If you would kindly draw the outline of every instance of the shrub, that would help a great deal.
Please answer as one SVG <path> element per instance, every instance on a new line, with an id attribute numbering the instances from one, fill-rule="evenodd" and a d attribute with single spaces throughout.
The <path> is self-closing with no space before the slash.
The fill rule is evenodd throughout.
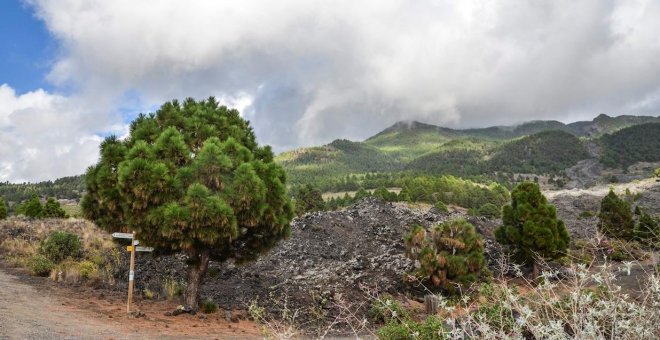
<path id="1" fill-rule="evenodd" d="M 204 314 L 210 314 L 214 313 L 218 310 L 218 306 L 213 300 L 209 299 L 207 299 L 202 303 L 201 310 Z"/>
<path id="2" fill-rule="evenodd" d="M 585 210 L 580 213 L 578 217 L 580 219 L 588 219 L 595 216 L 595 214 L 593 211 Z"/>
<path id="3" fill-rule="evenodd" d="M 66 217 L 66 213 L 62 208 L 59 202 L 53 198 L 51 197 L 50 199 L 49 197 L 43 207 L 42 216 L 43 217 L 58 218 L 62 218 Z"/>
<path id="4" fill-rule="evenodd" d="M 80 276 L 85 279 L 98 279 L 100 275 L 99 274 L 99 268 L 97 264 L 91 261 L 85 260 L 87 261 L 82 261 L 79 265 Z"/>
<path id="5" fill-rule="evenodd" d="M 435 287 L 441 287 L 451 292 L 455 290 L 455 285 L 469 283 L 486 273 L 485 268 L 485 259 L 483 253 L 483 240 L 476 232 L 474 227 L 463 219 L 455 219 L 433 227 L 429 237 L 422 226 L 415 226 L 405 240 L 407 255 L 412 259 L 419 261 L 420 265 L 418 273 L 428 278 Z"/>
<path id="6" fill-rule="evenodd" d="M 499 208 L 495 205 L 491 203 L 487 203 L 483 205 L 478 209 L 478 214 L 481 216 L 491 219 L 493 218 L 497 218 L 501 217 L 501 209 Z"/>
<path id="7" fill-rule="evenodd" d="M 600 221 L 598 227 L 601 232 L 607 237 L 631 240 L 634 236 L 634 222 L 630 204 L 615 194 L 613 190 L 610 189 L 609 193 L 602 199 L 599 217 Z"/>
<path id="8" fill-rule="evenodd" d="M 395 320 L 399 318 L 406 318 L 409 316 L 408 311 L 404 308 L 390 295 L 385 294 L 381 298 L 374 300 L 367 314 L 373 322 L 382 323 L 386 323 L 392 320 Z"/>
<path id="9" fill-rule="evenodd" d="M 41 245 L 40 252 L 47 257 L 54 263 L 60 263 L 65 259 L 70 257 L 72 258 L 76 258 L 80 255 L 81 247 L 81 242 L 76 234 L 60 231 L 51 234 Z"/>
<path id="10" fill-rule="evenodd" d="M 448 213 L 449 212 L 448 208 L 445 203 L 441 202 L 443 201 L 438 201 L 434 206 L 437 210 L 444 213 Z"/>
<path id="11" fill-rule="evenodd" d="M 174 300 L 174 299 L 179 297 L 183 294 L 184 288 L 180 283 L 175 280 L 171 278 L 167 278 L 163 283 L 162 289 L 165 297 L 169 300 Z"/>
<path id="12" fill-rule="evenodd" d="M 34 195 L 20 207 L 19 212 L 23 214 L 28 217 L 34 218 L 38 218 L 42 217 L 43 213 L 43 207 L 41 203 L 39 198 L 35 195 Z"/>
<path id="13" fill-rule="evenodd" d="M 152 300 L 156 298 L 156 292 L 153 291 L 147 288 L 143 289 L 143 295 L 146 299 L 151 300 Z"/>
<path id="14" fill-rule="evenodd" d="M 434 316 L 429 316 L 422 322 L 417 322 L 409 319 L 401 320 L 403 321 L 393 320 L 389 321 L 386 325 L 379 329 L 377 333 L 379 339 L 392 340 L 425 339 L 432 340 L 447 339 L 448 337 L 444 331 L 443 321 L 441 318 Z"/>
<path id="15" fill-rule="evenodd" d="M 398 200 L 398 196 L 395 192 L 391 192 L 384 187 L 380 186 L 382 187 L 380 187 L 374 191 L 373 196 L 387 202 L 393 202 Z"/>
<path id="16" fill-rule="evenodd" d="M 29 260 L 28 265 L 33 274 L 39 276 L 48 276 L 54 268 L 53 262 L 48 258 L 42 255 L 36 255 Z"/>
<path id="17" fill-rule="evenodd" d="M 0 219 L 5 219 L 7 216 L 7 207 L 5 202 L 3 198 L 1 196 L 0 198 Z"/>
<path id="18" fill-rule="evenodd" d="M 641 215 L 637 224 L 635 228 L 635 238 L 641 242 L 648 245 L 652 245 L 656 243 L 660 240 L 660 224 L 655 219 L 645 212 L 641 212 Z"/>

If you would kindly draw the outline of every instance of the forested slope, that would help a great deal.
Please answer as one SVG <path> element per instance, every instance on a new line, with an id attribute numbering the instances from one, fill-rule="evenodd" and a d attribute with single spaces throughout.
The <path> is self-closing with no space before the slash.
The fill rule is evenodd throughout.
<path id="1" fill-rule="evenodd" d="M 609 167 L 626 167 L 637 162 L 656 162 L 660 161 L 660 123 L 647 123 L 626 128 L 611 134 L 603 135 L 600 139 L 603 149 L 601 160 L 603 164 Z"/>

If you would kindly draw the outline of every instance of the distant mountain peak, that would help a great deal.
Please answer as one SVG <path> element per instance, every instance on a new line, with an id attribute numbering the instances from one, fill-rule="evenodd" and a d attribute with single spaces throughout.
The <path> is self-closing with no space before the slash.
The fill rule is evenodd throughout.
<path id="1" fill-rule="evenodd" d="M 608 120 L 612 119 L 612 117 L 606 114 L 602 113 L 593 119 L 594 122 Z"/>
<path id="2" fill-rule="evenodd" d="M 420 122 L 415 120 L 402 120 L 404 121 L 399 121 L 395 123 L 391 126 L 384 130 L 391 130 L 389 131 L 398 130 L 413 130 L 423 128 L 438 128 L 437 126 Z"/>

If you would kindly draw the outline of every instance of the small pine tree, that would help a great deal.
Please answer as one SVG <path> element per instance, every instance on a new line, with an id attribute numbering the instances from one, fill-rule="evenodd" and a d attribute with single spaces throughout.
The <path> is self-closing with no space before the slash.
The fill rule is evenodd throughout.
<path id="1" fill-rule="evenodd" d="M 396 193 L 388 191 L 385 187 L 382 186 L 380 187 L 374 191 L 373 196 L 378 198 L 386 202 L 393 202 L 397 200 L 398 199 L 398 195 Z"/>
<path id="2" fill-rule="evenodd" d="M 492 219 L 493 218 L 497 218 L 501 217 L 501 209 L 499 208 L 494 204 L 490 203 L 487 203 L 483 205 L 478 209 L 478 215 L 481 216 Z"/>
<path id="3" fill-rule="evenodd" d="M 483 253 L 483 240 L 476 232 L 474 226 L 463 219 L 455 219 L 433 227 L 429 236 L 424 228 L 418 225 L 413 227 L 410 233 L 406 236 L 405 241 L 408 257 L 419 262 L 418 273 L 429 279 L 433 286 L 442 288 L 451 292 L 456 288 L 456 284 L 466 284 L 476 280 L 485 273 L 485 259 Z"/>
<path id="4" fill-rule="evenodd" d="M 599 217 L 600 220 L 598 226 L 599 230 L 608 237 L 630 240 L 634 237 L 634 228 L 635 228 L 632 211 L 629 203 L 619 197 L 614 191 L 610 189 L 609 193 L 602 199 Z"/>
<path id="5" fill-rule="evenodd" d="M 302 215 L 308 212 L 321 211 L 326 209 L 326 204 L 323 199 L 320 190 L 310 184 L 306 184 L 294 190 L 294 193 L 296 212 L 298 215 Z"/>
<path id="6" fill-rule="evenodd" d="M 1 196 L 0 198 L 0 219 L 5 219 L 7 216 L 7 207 L 5 202 L 3 198 Z"/>
<path id="7" fill-rule="evenodd" d="M 546 198 L 541 192 L 538 185 L 530 182 L 523 182 L 514 188 L 511 194 L 512 200 L 511 204 L 503 207 L 503 225 L 495 229 L 495 235 L 498 242 L 507 247 L 512 251 L 518 261 L 524 263 L 532 262 L 535 277 L 539 276 L 538 260 L 543 259 L 549 260 L 561 257 L 566 251 L 570 242 L 570 238 L 563 221 L 557 218 L 556 209 L 552 204 L 548 203 Z"/>
<path id="8" fill-rule="evenodd" d="M 645 212 L 642 212 L 638 222 L 635 228 L 635 238 L 639 240 L 640 242 L 648 244 L 654 244 L 660 241 L 660 224 L 651 216 Z"/>
<path id="9" fill-rule="evenodd" d="M 51 197 L 50 199 L 49 197 L 43 207 L 43 217 L 59 218 L 63 218 L 66 217 L 66 213 L 62 208 L 59 202 L 53 198 Z"/>
<path id="10" fill-rule="evenodd" d="M 411 202 L 412 200 L 412 194 L 411 196 L 410 191 L 408 188 L 404 187 L 400 192 L 398 196 L 398 200 L 400 201 L 407 202 Z"/>
<path id="11" fill-rule="evenodd" d="M 360 200 L 371 196 L 369 192 L 367 192 L 364 188 L 360 187 L 353 198 L 353 200 L 357 202 L 358 201 Z"/>
<path id="12" fill-rule="evenodd" d="M 28 217 L 35 218 L 41 218 L 43 215 L 43 207 L 39 199 L 36 195 L 32 195 L 32 197 L 22 205 L 21 210 L 20 208 L 21 213 Z"/>

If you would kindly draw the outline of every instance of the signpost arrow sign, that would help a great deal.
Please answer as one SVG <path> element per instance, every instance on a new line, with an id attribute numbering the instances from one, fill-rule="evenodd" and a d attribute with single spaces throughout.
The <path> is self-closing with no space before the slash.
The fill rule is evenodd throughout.
<path id="1" fill-rule="evenodd" d="M 127 312 L 130 313 L 130 309 L 132 300 L 132 296 L 134 283 L 134 261 L 136 252 L 151 252 L 155 249 L 151 247 L 144 247 L 138 246 L 139 241 L 134 239 L 135 235 L 134 233 L 122 233 L 116 232 L 112 234 L 113 238 L 130 239 L 132 240 L 131 245 L 126 248 L 131 254 L 130 260 L 129 277 L 128 297 L 127 304 Z"/>
<path id="2" fill-rule="evenodd" d="M 131 239 L 133 238 L 133 234 L 131 233 L 122 233 L 116 232 L 111 235 L 115 238 Z"/>
<path id="3" fill-rule="evenodd" d="M 138 252 L 152 252 L 154 249 L 155 248 L 149 247 L 136 246 L 134 249 L 132 246 L 127 246 L 127 251 L 129 251 L 130 252 L 134 250 Z"/>

